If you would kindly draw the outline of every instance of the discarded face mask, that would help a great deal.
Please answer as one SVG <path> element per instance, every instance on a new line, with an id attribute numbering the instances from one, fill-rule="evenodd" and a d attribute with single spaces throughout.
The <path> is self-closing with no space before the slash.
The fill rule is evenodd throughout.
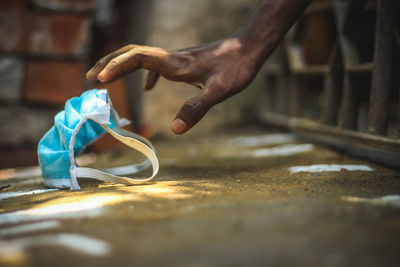
<path id="1" fill-rule="evenodd" d="M 55 117 L 55 125 L 43 136 L 38 145 L 38 157 L 45 185 L 49 187 L 60 188 L 69 188 L 73 190 L 81 189 L 76 178 L 91 178 L 114 183 L 133 185 L 146 183 L 152 180 L 158 172 L 159 164 L 154 148 L 148 140 L 140 136 L 119 127 L 129 124 L 129 121 L 125 119 L 120 119 L 112 104 L 106 89 L 94 89 L 85 92 L 79 97 L 72 98 L 66 102 L 64 111 L 59 112 Z M 106 132 L 110 133 L 114 138 L 145 155 L 147 159 L 141 163 L 132 165 L 107 169 L 102 171 L 95 169 L 76 166 L 75 157 L 85 149 L 85 147 L 92 143 Z M 151 177 L 142 179 L 134 179 L 120 176 L 137 173 L 151 166 L 153 170 Z"/>

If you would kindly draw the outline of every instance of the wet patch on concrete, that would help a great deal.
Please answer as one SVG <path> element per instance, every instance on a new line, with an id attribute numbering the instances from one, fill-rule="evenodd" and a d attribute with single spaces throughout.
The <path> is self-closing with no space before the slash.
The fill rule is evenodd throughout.
<path id="1" fill-rule="evenodd" d="M 17 191 L 0 193 L 0 200 L 5 199 L 22 196 L 27 195 L 31 195 L 44 193 L 49 192 L 55 191 L 58 189 L 37 189 L 39 190 L 21 191 Z"/>

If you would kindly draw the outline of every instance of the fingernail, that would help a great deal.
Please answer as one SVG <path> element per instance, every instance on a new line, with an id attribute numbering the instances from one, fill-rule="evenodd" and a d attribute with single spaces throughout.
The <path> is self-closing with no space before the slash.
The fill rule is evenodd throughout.
<path id="1" fill-rule="evenodd" d="M 105 77 L 103 76 L 105 76 L 103 72 L 101 72 L 97 77 L 99 81 L 104 82 L 106 81 Z"/>
<path id="2" fill-rule="evenodd" d="M 184 133 L 187 129 L 188 127 L 186 123 L 182 120 L 178 118 L 179 119 L 174 120 L 171 127 L 173 132 L 177 134 L 179 134 Z"/>

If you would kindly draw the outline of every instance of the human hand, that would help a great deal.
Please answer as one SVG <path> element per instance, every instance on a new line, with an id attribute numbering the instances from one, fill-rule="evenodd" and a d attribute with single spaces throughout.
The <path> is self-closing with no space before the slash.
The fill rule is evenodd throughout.
<path id="1" fill-rule="evenodd" d="M 138 69 L 142 68 L 150 71 L 145 87 L 146 91 L 153 88 L 160 75 L 172 81 L 181 81 L 198 87 L 202 90 L 197 96 L 187 101 L 177 113 L 172 124 L 172 130 L 178 134 L 184 133 L 196 124 L 214 105 L 223 101 L 227 98 L 242 91 L 253 79 L 264 62 L 269 56 L 279 41 L 293 24 L 301 15 L 312 0 L 263 0 L 244 27 L 237 30 L 230 38 L 196 47 L 175 51 L 168 51 L 160 48 L 135 45 L 128 45 L 102 58 L 87 74 L 87 78 L 91 80 L 98 80 L 102 82 L 110 82 Z"/>
<path id="2" fill-rule="evenodd" d="M 161 48 L 136 45 L 128 45 L 102 58 L 87 74 L 88 80 L 98 80 L 102 82 L 111 82 L 127 74 L 142 68 L 150 71 L 144 89 L 149 90 L 154 87 L 160 75 L 170 80 L 184 82 L 195 86 L 201 89 L 199 94 L 185 103 L 175 116 L 171 128 L 177 134 L 184 133 L 195 125 L 214 105 L 243 90 L 254 78 L 260 66 L 256 56 L 246 50 L 238 38 L 230 38 L 225 40 L 215 42 L 192 48 L 175 51 L 168 51 Z"/>

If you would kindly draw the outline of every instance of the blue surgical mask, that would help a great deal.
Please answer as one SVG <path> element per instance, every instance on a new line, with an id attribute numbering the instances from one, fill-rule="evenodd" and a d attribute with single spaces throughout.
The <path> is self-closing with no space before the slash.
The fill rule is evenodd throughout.
<path id="1" fill-rule="evenodd" d="M 58 188 L 69 188 L 75 190 L 80 189 L 77 178 L 93 178 L 105 181 L 124 184 L 142 184 L 148 182 L 154 178 L 158 171 L 159 165 L 154 149 L 150 142 L 144 138 L 121 128 L 130 122 L 125 119 L 120 119 L 112 105 L 107 90 L 94 89 L 85 92 L 79 97 L 72 98 L 66 102 L 65 109 L 57 114 L 54 120 L 55 124 L 43 137 L 40 141 L 38 147 L 38 156 L 44 182 L 46 186 Z M 143 163 L 109 169 L 102 171 L 95 169 L 80 167 L 76 165 L 75 158 L 80 153 L 89 145 L 94 142 L 108 131 L 114 138 L 144 154 L 147 158 Z M 152 164 L 153 172 L 151 177 L 143 179 L 134 179 L 117 176 L 136 173 L 150 166 Z"/>

